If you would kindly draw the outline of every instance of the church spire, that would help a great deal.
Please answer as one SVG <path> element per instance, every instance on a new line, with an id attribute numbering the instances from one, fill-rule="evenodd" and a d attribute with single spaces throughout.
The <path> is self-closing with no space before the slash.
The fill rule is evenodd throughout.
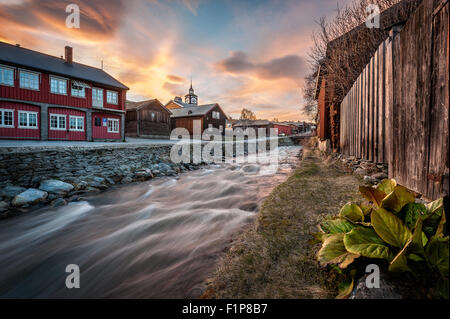
<path id="1" fill-rule="evenodd" d="M 186 96 L 185 94 L 185 103 L 190 105 L 191 106 L 197 106 L 198 104 L 198 97 L 194 92 L 193 86 L 192 83 L 192 75 L 191 77 L 191 83 L 190 85 L 189 92 Z"/>

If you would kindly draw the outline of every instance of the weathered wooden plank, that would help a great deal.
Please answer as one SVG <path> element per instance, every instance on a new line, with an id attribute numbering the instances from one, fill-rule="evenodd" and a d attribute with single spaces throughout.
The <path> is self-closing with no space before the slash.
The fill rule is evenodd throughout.
<path id="1" fill-rule="evenodd" d="M 386 128 L 386 145 L 388 169 L 388 176 L 393 179 L 395 169 L 394 154 L 395 150 L 393 145 L 394 145 L 393 135 L 394 131 L 393 122 L 393 111 L 394 107 L 393 98 L 393 91 L 397 89 L 397 88 L 393 80 L 393 45 L 394 39 L 390 37 L 386 46 L 385 55 L 385 101 L 386 121 L 387 119 Z"/>
<path id="2" fill-rule="evenodd" d="M 427 188 L 429 197 L 434 199 L 449 194 L 449 128 L 448 124 L 449 116 L 449 26 L 448 22 L 449 18 L 449 3 L 447 2 L 437 13 L 434 17 L 432 23 L 433 30 L 432 67 L 432 79 L 431 94 L 432 98 L 431 105 L 429 162 L 428 171 L 428 184 Z M 439 8 L 434 8 L 435 12 Z"/>
<path id="3" fill-rule="evenodd" d="M 373 72 L 374 76 L 373 81 L 373 124 L 373 160 L 378 163 L 379 161 L 378 147 L 379 141 L 378 136 L 379 138 L 378 129 L 379 116 L 378 107 L 378 83 L 379 57 L 378 59 L 379 54 L 379 50 L 377 50 L 374 56 L 373 61 L 374 61 L 373 66 Z"/>

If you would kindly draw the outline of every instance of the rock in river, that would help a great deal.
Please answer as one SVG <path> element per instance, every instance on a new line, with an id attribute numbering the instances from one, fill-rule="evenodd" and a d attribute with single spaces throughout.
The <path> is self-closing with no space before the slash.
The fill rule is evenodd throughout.
<path id="1" fill-rule="evenodd" d="M 57 180 L 44 180 L 46 181 L 42 181 L 39 187 L 39 189 L 49 193 L 62 195 L 67 193 L 73 190 L 74 186 L 70 184 Z"/>
<path id="2" fill-rule="evenodd" d="M 30 188 L 14 197 L 13 202 L 12 200 L 12 205 L 17 207 L 21 206 L 34 204 L 44 200 L 47 198 L 48 194 L 47 192 L 41 190 Z"/>
<path id="3" fill-rule="evenodd" d="M 27 190 L 26 189 L 26 188 L 15 186 L 7 186 L 1 189 L 0 190 L 0 196 L 9 198 L 13 198 L 19 194 Z"/>

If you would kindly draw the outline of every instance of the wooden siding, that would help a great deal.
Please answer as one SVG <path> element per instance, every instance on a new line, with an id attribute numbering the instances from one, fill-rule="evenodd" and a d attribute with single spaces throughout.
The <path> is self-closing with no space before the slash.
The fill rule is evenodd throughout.
<path id="1" fill-rule="evenodd" d="M 160 136 L 166 138 L 170 136 L 170 112 L 159 104 L 159 102 L 155 102 L 144 106 L 136 110 L 127 110 L 126 119 L 125 133 L 127 136 L 142 137 L 156 137 Z M 154 115 L 152 118 L 152 112 Z"/>
<path id="2" fill-rule="evenodd" d="M 85 89 L 85 98 L 71 96 L 71 79 L 67 78 L 67 95 L 55 94 L 50 92 L 50 74 L 46 73 L 40 73 L 39 78 L 39 90 L 21 89 L 19 81 L 19 69 L 13 66 L 14 68 L 14 86 L 8 86 L 0 85 L 0 97 L 25 101 L 46 103 L 58 105 L 70 106 L 82 108 L 92 108 L 92 89 Z M 122 90 L 109 88 L 109 90 L 118 92 L 118 105 L 109 104 L 107 103 L 106 94 L 108 88 L 101 85 L 94 84 L 88 81 L 81 81 L 93 86 L 103 89 L 103 108 L 119 110 L 125 110 L 126 90 Z"/>
<path id="3" fill-rule="evenodd" d="M 203 122 L 203 128 L 204 130 L 208 128 L 210 124 L 211 125 L 215 128 L 220 129 L 221 126 L 222 128 L 221 134 L 222 133 L 223 134 L 225 129 L 226 123 L 226 116 L 223 112 L 220 107 L 216 106 L 214 108 L 210 110 L 207 114 L 205 114 Z M 220 114 L 220 119 L 214 119 L 212 116 L 212 112 L 219 112 Z"/>
<path id="4" fill-rule="evenodd" d="M 40 112 L 40 108 L 36 106 L 19 103 L 8 102 L 4 102 L 0 101 L 0 109 L 10 109 L 14 111 L 14 128 L 0 127 L 0 139 L 40 139 L 40 129 L 41 121 Z M 18 110 L 37 112 L 38 118 L 37 128 L 28 128 L 26 129 L 18 127 Z"/>
<path id="5" fill-rule="evenodd" d="M 107 140 L 112 139 L 120 139 L 121 137 L 121 129 L 123 124 L 120 116 L 106 113 L 97 112 L 93 112 L 92 115 L 92 138 L 95 139 Z M 108 118 L 112 119 L 116 119 L 119 120 L 119 132 L 117 133 L 109 133 L 107 130 L 107 126 L 103 124 L 103 119 L 108 119 Z M 100 119 L 100 126 L 96 126 L 95 119 L 96 117 Z"/>
<path id="6" fill-rule="evenodd" d="M 449 194 L 449 129 L 448 125 L 449 113 L 449 29 L 448 25 L 449 7 L 448 0 L 424 0 L 398 35 L 394 31 L 388 40 L 382 43 L 341 104 L 340 146 L 342 153 L 375 162 L 389 164 L 389 176 L 396 179 L 401 184 L 432 199 Z"/>
<path id="7" fill-rule="evenodd" d="M 201 121 L 201 125 L 200 129 L 204 128 L 203 117 L 186 117 L 184 118 L 178 118 L 172 119 L 172 129 L 179 128 L 184 128 L 188 130 L 190 135 L 192 136 L 193 134 L 193 120 L 197 120 Z"/>
<path id="8" fill-rule="evenodd" d="M 48 140 L 65 140 L 78 141 L 82 141 L 86 140 L 86 112 L 71 109 L 57 108 L 48 108 Z M 50 118 L 51 114 L 60 114 L 66 116 L 66 130 L 55 130 L 50 127 Z M 76 116 L 84 118 L 84 122 L 83 131 L 76 131 L 70 130 L 70 116 Z"/>

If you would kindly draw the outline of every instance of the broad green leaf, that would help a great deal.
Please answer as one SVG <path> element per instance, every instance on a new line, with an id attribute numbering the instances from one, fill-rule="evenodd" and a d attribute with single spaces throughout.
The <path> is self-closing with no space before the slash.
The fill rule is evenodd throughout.
<path id="1" fill-rule="evenodd" d="M 369 203 L 371 202 L 365 201 L 362 202 L 358 204 L 363 212 L 364 216 L 366 216 L 370 215 L 371 212 L 373 207 L 372 204 Z"/>
<path id="2" fill-rule="evenodd" d="M 424 258 L 419 255 L 415 254 L 409 254 L 408 257 L 410 259 L 413 261 L 417 262 L 421 262 L 424 261 Z"/>
<path id="3" fill-rule="evenodd" d="M 341 262 L 345 262 L 345 267 L 349 264 L 356 258 L 360 255 L 350 253 L 346 250 L 343 241 L 344 235 L 343 233 L 339 233 L 330 236 L 324 241 L 322 247 L 318 253 L 318 259 L 321 265 L 325 266 L 329 264 L 340 264 Z"/>
<path id="4" fill-rule="evenodd" d="M 347 299 L 352 292 L 353 290 L 354 285 L 354 281 L 352 278 L 351 281 L 342 282 L 339 286 L 339 295 L 335 298 L 338 299 Z"/>
<path id="5" fill-rule="evenodd" d="M 379 209 L 373 211 L 371 215 L 371 221 L 375 231 L 383 240 L 391 245 L 399 248 L 403 248 L 411 237 L 412 235 L 410 230 L 406 226 L 400 218 L 388 211 L 382 208 Z"/>
<path id="6" fill-rule="evenodd" d="M 385 242 L 377 235 L 373 229 L 369 228 L 358 227 L 353 229 L 350 233 L 345 234 L 344 239 L 344 243 L 346 250 L 350 252 L 355 254 L 359 254 L 365 257 L 372 258 L 379 258 L 384 259 L 388 258 L 389 254 L 389 248 Z"/>
<path id="7" fill-rule="evenodd" d="M 442 216 L 444 211 L 443 208 L 443 203 L 442 198 L 426 205 L 427 209 L 427 215 L 422 216 L 423 222 L 424 227 L 423 228 L 424 233 L 430 238 L 435 235 L 438 231 L 443 233 L 445 224 L 445 216 L 443 221 Z"/>
<path id="8" fill-rule="evenodd" d="M 337 219 L 333 220 L 327 220 L 323 221 L 320 225 L 321 230 L 326 233 L 332 234 L 341 233 L 346 233 L 350 231 L 354 228 L 354 225 L 346 220 L 342 219 Z"/>
<path id="9" fill-rule="evenodd" d="M 373 187 L 361 186 L 360 185 L 359 190 L 360 192 L 364 198 L 373 203 L 376 207 L 380 207 L 382 200 L 386 197 L 385 193 Z"/>
<path id="10" fill-rule="evenodd" d="M 445 213 L 443 213 L 439 224 L 435 235 L 439 237 L 444 237 L 444 233 L 446 224 L 446 217 Z"/>
<path id="11" fill-rule="evenodd" d="M 419 218 L 414 226 L 415 231 L 404 247 L 391 262 L 389 267 L 389 271 L 396 272 L 403 272 L 407 271 L 412 272 L 412 270 L 408 267 L 407 262 L 407 256 L 412 252 L 424 255 L 424 251 L 422 239 L 422 220 Z"/>
<path id="12" fill-rule="evenodd" d="M 418 203 L 409 203 L 403 207 L 401 216 L 404 216 L 405 224 L 411 229 L 413 229 L 416 224 L 417 220 L 426 213 L 426 209 L 425 205 Z"/>
<path id="13" fill-rule="evenodd" d="M 399 213 L 406 204 L 414 202 L 415 198 L 414 194 L 409 191 L 404 187 L 399 185 L 395 187 L 393 191 L 382 200 L 380 207 L 388 210 L 394 213 Z"/>
<path id="14" fill-rule="evenodd" d="M 389 271 L 394 272 L 412 272 L 412 270 L 408 267 L 407 263 L 407 259 L 406 255 L 405 250 L 402 250 L 393 260 L 390 264 L 389 267 Z"/>
<path id="15" fill-rule="evenodd" d="M 391 193 L 397 185 L 395 179 L 384 179 L 376 188 L 381 191 L 385 193 L 387 195 Z"/>
<path id="16" fill-rule="evenodd" d="M 430 214 L 438 212 L 439 216 L 442 214 L 443 204 L 443 198 L 441 198 L 439 199 L 429 203 L 426 205 L 427 211 Z"/>
<path id="17" fill-rule="evenodd" d="M 427 245 L 428 239 L 425 233 L 423 231 L 422 234 L 422 242 L 424 247 Z"/>
<path id="18" fill-rule="evenodd" d="M 429 241 L 427 245 L 425 250 L 428 260 L 430 264 L 437 268 L 443 278 L 448 277 L 449 271 L 449 244 L 448 237 L 442 238 L 437 236 L 433 236 Z"/>
<path id="19" fill-rule="evenodd" d="M 355 223 L 364 221 L 364 215 L 360 207 L 357 205 L 353 203 L 347 203 L 347 204 L 343 206 L 340 212 L 339 217 L 343 218 Z"/>

